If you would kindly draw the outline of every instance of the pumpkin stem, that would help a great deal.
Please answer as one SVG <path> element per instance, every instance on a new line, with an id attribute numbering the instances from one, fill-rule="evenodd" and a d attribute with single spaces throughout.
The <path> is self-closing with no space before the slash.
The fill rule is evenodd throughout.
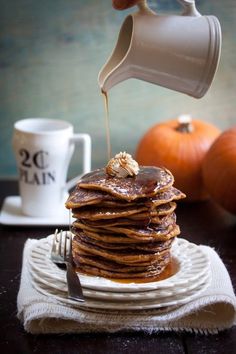
<path id="1" fill-rule="evenodd" d="M 178 117 L 178 121 L 179 125 L 176 128 L 177 131 L 184 133 L 191 133 L 194 129 L 192 124 L 192 120 L 191 116 L 186 114 L 187 115 L 182 115 Z"/>

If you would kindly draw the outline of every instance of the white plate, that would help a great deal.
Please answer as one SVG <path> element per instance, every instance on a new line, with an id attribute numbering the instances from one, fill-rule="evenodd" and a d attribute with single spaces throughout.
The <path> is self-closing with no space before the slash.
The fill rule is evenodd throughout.
<path id="1" fill-rule="evenodd" d="M 65 207 L 63 203 L 58 211 L 57 215 L 48 217 L 50 218 L 43 217 L 45 218 L 39 217 L 30 217 L 23 214 L 21 210 L 21 198 L 18 196 L 9 196 L 4 200 L 0 216 L 0 223 L 7 225 L 30 225 L 44 226 L 49 225 L 47 226 L 69 225 L 69 211 Z"/>
<path id="2" fill-rule="evenodd" d="M 159 289 L 150 291 L 140 292 L 127 293 L 127 292 L 122 293 L 97 291 L 95 290 L 84 288 L 83 291 L 85 298 L 100 300 L 111 301 L 126 301 L 155 300 L 155 302 L 162 300 L 167 297 L 175 297 L 180 295 L 186 297 L 191 291 L 199 292 L 205 284 L 210 281 L 210 273 L 206 273 L 203 277 L 195 281 L 184 286 L 177 286 L 173 288 L 167 289 Z M 48 293 L 53 292 L 51 293 L 57 292 L 57 295 L 65 297 L 67 295 L 68 287 L 67 289 L 66 276 L 63 281 L 61 280 L 57 280 L 50 277 L 41 277 L 35 269 L 30 270 L 33 285 L 38 288 L 47 289 Z"/>
<path id="3" fill-rule="evenodd" d="M 114 301 L 112 293 L 109 293 L 110 295 L 109 299 L 104 300 L 104 299 L 99 300 L 97 299 L 86 299 L 84 303 L 78 302 L 68 299 L 67 293 L 59 292 L 55 289 L 46 285 L 44 286 L 41 282 L 40 284 L 32 278 L 31 282 L 34 287 L 42 294 L 48 297 L 53 298 L 62 303 L 68 305 L 75 307 L 82 308 L 86 308 L 108 310 L 136 310 L 159 309 L 165 307 L 181 305 L 187 303 L 200 296 L 200 295 L 210 284 L 210 278 L 207 279 L 196 288 L 192 290 L 190 290 L 183 294 L 173 294 L 172 296 L 168 296 L 160 298 L 147 299 L 143 300 L 135 301 L 131 299 L 124 301 Z M 136 294 L 126 294 L 135 296 Z M 147 295 L 151 292 L 146 292 Z"/>
<path id="4" fill-rule="evenodd" d="M 122 293 L 126 292 L 131 293 L 139 293 L 145 291 L 151 291 L 159 289 L 165 290 L 176 289 L 176 287 L 185 287 L 189 286 L 200 279 L 204 278 L 205 275 L 209 273 L 209 260 L 205 253 L 196 245 L 183 239 L 177 239 L 172 248 L 172 255 L 178 262 L 179 269 L 174 275 L 164 280 L 147 283 L 127 283 L 129 284 L 120 283 L 100 277 L 92 276 L 88 276 L 81 274 L 79 276 L 83 288 L 98 291 L 105 292 Z M 51 235 L 46 238 L 40 240 L 31 250 L 28 261 L 29 261 L 33 273 L 32 276 L 36 274 L 43 279 L 56 283 L 58 281 L 65 285 L 65 271 L 61 269 L 51 261 L 50 256 L 51 244 L 53 235 Z"/>

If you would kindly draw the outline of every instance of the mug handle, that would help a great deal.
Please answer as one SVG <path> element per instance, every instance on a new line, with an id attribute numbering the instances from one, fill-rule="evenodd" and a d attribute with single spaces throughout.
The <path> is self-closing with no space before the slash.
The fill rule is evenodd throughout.
<path id="1" fill-rule="evenodd" d="M 184 8 L 184 10 L 182 14 L 184 16 L 192 16 L 197 17 L 201 16 L 201 15 L 196 8 L 195 4 L 195 0 L 177 0 Z"/>
<path id="2" fill-rule="evenodd" d="M 69 190 L 76 185 L 81 176 L 91 171 L 91 139 L 90 135 L 86 134 L 74 134 L 70 139 L 70 143 L 83 143 L 83 167 L 81 175 L 75 177 L 70 180 L 66 183 L 66 188 L 67 192 Z"/>

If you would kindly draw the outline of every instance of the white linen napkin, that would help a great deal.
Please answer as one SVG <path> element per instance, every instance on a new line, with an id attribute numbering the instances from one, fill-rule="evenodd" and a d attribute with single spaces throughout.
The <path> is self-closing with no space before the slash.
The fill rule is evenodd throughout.
<path id="1" fill-rule="evenodd" d="M 236 324 L 236 299 L 229 275 L 223 263 L 215 251 L 211 248 L 207 246 L 199 246 L 208 256 L 210 260 L 210 270 L 212 274 L 212 278 L 211 285 L 195 299 L 183 305 L 170 307 L 161 309 L 156 309 L 136 311 L 130 311 L 90 309 L 79 308 L 72 305 L 65 305 L 52 296 L 45 296 L 33 287 L 31 280 L 30 265 L 28 261 L 30 249 L 39 241 L 30 239 L 25 244 L 23 256 L 23 262 L 20 287 L 17 299 L 18 317 L 23 324 L 25 331 L 36 334 L 43 333 L 70 333 L 93 332 L 140 331 L 151 333 L 161 331 L 187 331 L 199 333 L 214 333 L 231 327 Z"/>

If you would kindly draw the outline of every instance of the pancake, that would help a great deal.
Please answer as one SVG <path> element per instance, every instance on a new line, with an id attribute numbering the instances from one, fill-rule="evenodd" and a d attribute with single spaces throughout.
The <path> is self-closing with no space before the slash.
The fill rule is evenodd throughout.
<path id="1" fill-rule="evenodd" d="M 118 226 L 122 225 L 141 226 L 147 226 L 150 224 L 158 224 L 167 225 L 168 220 L 172 223 L 174 218 L 174 213 L 168 214 L 170 215 L 158 216 L 151 216 L 151 214 L 146 213 L 148 214 L 140 214 L 139 217 L 135 218 L 131 216 L 132 217 L 120 218 L 95 220 L 91 218 L 92 219 L 85 219 L 81 218 L 81 221 L 85 224 L 89 226 L 98 228 L 100 227 L 105 228 L 103 227 Z"/>
<path id="2" fill-rule="evenodd" d="M 176 203 L 174 202 L 170 202 L 172 203 L 163 204 L 158 206 L 157 208 L 148 210 L 149 211 L 144 211 L 140 213 L 134 214 L 129 217 L 129 219 L 138 220 L 138 219 L 142 219 L 150 217 L 158 217 L 165 216 L 170 214 L 174 211 L 176 207 Z"/>
<path id="3" fill-rule="evenodd" d="M 137 219 L 127 218 L 120 218 L 108 220 L 83 220 L 83 222 L 87 225 L 92 227 L 103 228 L 107 226 L 129 225 L 136 226 L 142 226 L 144 227 L 150 224 L 150 217 L 147 216 L 146 218 Z"/>
<path id="4" fill-rule="evenodd" d="M 144 280 L 150 278 L 157 277 L 166 267 L 166 266 L 170 261 L 170 255 L 166 254 L 161 261 L 148 266 L 129 266 L 115 263 L 111 261 L 104 260 L 103 258 L 95 256 L 90 256 L 78 255 L 75 251 L 74 255 L 75 261 L 78 271 L 81 271 L 91 275 L 100 276 L 113 279 L 130 279 L 138 278 Z"/>
<path id="5" fill-rule="evenodd" d="M 163 230 L 170 226 L 170 225 L 174 225 L 176 222 L 176 215 L 177 214 L 173 213 L 172 214 L 161 217 L 161 221 L 157 224 L 153 224 L 150 222 L 147 227 L 143 228 L 136 227 L 137 231 L 138 229 L 149 232 L 151 230 L 156 230 L 157 233 L 159 230 Z M 121 227 L 118 225 L 115 227 L 118 233 L 123 233 L 126 235 L 128 235 L 128 230 L 130 230 L 134 228 L 132 225 L 132 221 L 131 220 L 131 225 L 130 227 L 122 226 Z M 111 227 L 106 225 L 104 226 L 101 223 L 101 227 L 104 227 L 102 228 L 106 227 L 107 230 L 114 229 L 114 227 Z M 86 220 L 81 221 L 87 225 L 88 225 L 89 222 Z M 123 232 L 120 232 L 120 229 L 123 229 Z M 115 230 L 111 230 L 114 232 L 115 232 Z"/>
<path id="6" fill-rule="evenodd" d="M 77 209 L 72 209 L 72 214 L 74 218 L 94 220 L 109 219 L 113 219 L 125 217 L 128 217 L 134 220 L 139 219 L 145 219 L 151 216 L 166 215 L 170 214 L 176 207 L 176 203 L 171 203 L 163 204 L 151 209 L 143 205 L 135 205 L 124 208 L 116 207 L 118 208 L 99 207 L 95 206 L 91 207 L 85 207 Z"/>
<path id="7" fill-rule="evenodd" d="M 75 227 L 72 227 L 72 231 L 75 235 L 81 232 L 82 231 L 88 236 L 93 239 L 96 240 L 103 242 L 115 244 L 117 243 L 122 244 L 134 244 L 139 245 L 145 243 L 146 245 L 147 241 L 146 240 L 142 240 L 138 241 L 121 234 L 103 234 L 100 229 L 100 233 L 98 233 L 86 230 L 86 232 L 83 230 L 79 229 Z"/>
<path id="8" fill-rule="evenodd" d="M 118 207 L 122 207 L 124 208 L 132 206 L 136 204 L 135 202 L 129 202 L 121 200 L 105 192 L 97 190 L 92 190 L 81 188 L 78 184 L 69 197 L 66 203 L 66 207 L 69 209 L 76 209 L 80 208 L 84 206 L 93 205 L 112 208 Z M 140 206 L 144 205 L 148 207 L 155 207 L 159 205 L 168 203 L 175 200 L 179 200 L 185 197 L 184 193 L 183 193 L 176 188 L 172 186 L 167 190 L 163 192 L 158 193 L 152 198 L 144 198 L 139 200 L 139 204 Z"/>
<path id="9" fill-rule="evenodd" d="M 87 208 L 79 209 L 78 211 L 73 209 L 72 212 L 73 212 L 73 216 L 82 219 L 96 220 L 107 219 L 112 219 L 116 218 L 127 217 L 130 215 L 136 214 L 149 209 L 145 206 L 141 207 L 135 206 L 130 206 L 132 207 L 122 208 L 113 208 L 115 209 L 100 207 L 102 208 L 93 207 L 95 208 Z"/>
<path id="10" fill-rule="evenodd" d="M 120 250 L 142 250 L 150 252 L 160 252 L 169 248 L 174 240 L 171 239 L 164 242 L 149 242 L 141 244 L 139 243 L 131 243 L 127 245 L 126 243 L 121 243 L 115 242 L 117 243 L 106 242 L 106 238 L 102 241 L 97 239 L 90 235 L 85 234 L 82 230 L 77 230 L 76 235 L 74 241 L 74 243 L 82 241 L 89 244 L 94 245 L 103 249 Z"/>
<path id="11" fill-rule="evenodd" d="M 114 196 L 122 200 L 131 201 L 139 198 L 150 197 L 155 196 L 159 192 L 161 192 L 169 188 L 173 184 L 174 180 L 173 176 L 169 170 L 156 167 L 141 167 L 138 175 L 132 178 L 129 177 L 125 178 L 121 178 L 110 176 L 106 173 L 105 169 L 99 169 L 85 175 L 78 183 L 78 185 L 80 188 L 96 190 L 102 191 Z"/>
<path id="12" fill-rule="evenodd" d="M 116 232 L 125 234 L 126 236 L 137 240 L 150 241 L 165 241 L 171 238 L 175 237 L 180 234 L 180 230 L 178 225 L 174 224 L 175 225 L 171 225 L 166 228 L 151 226 L 149 225 L 147 229 L 138 228 L 134 228 L 114 227 L 109 227 L 107 228 L 108 232 Z"/>
<path id="13" fill-rule="evenodd" d="M 151 270 L 154 271 L 156 270 L 156 263 L 153 264 L 149 266 L 141 266 L 137 265 L 129 266 L 122 264 L 118 264 L 114 262 L 106 260 L 101 257 L 95 256 L 83 256 L 78 253 L 74 252 L 74 257 L 76 261 L 76 265 L 79 267 L 83 264 L 98 267 L 102 269 L 107 270 L 111 272 L 123 272 L 121 273 L 127 272 L 131 273 L 138 272 L 147 272 Z M 168 257 L 165 257 L 162 262 L 165 262 L 165 259 L 168 259 Z"/>
<path id="14" fill-rule="evenodd" d="M 66 207 L 69 209 L 79 208 L 84 206 L 93 205 L 99 204 L 105 201 L 110 202 L 116 201 L 116 198 L 104 192 L 97 190 L 88 190 L 81 188 L 78 184 L 70 195 L 66 203 Z M 121 201 L 120 206 L 121 206 L 126 203 L 122 202 Z"/>
<path id="15" fill-rule="evenodd" d="M 170 202 L 179 200 L 185 198 L 186 196 L 185 194 L 176 188 L 172 186 L 169 189 L 162 192 L 153 197 L 152 197 L 150 201 L 147 201 L 145 205 L 147 205 L 150 203 L 151 203 L 151 207 L 156 207 L 162 204 L 164 204 Z"/>
<path id="16" fill-rule="evenodd" d="M 101 234 L 120 234 L 139 241 L 164 241 L 173 237 L 177 236 L 180 232 L 178 225 L 169 221 L 169 225 L 165 227 L 161 225 L 152 224 L 147 227 L 141 228 L 143 227 L 133 227 L 117 226 L 95 227 L 88 225 L 81 221 L 76 220 L 73 224 L 74 227 L 81 229 L 86 233 L 87 231 L 96 233 Z"/>
<path id="17" fill-rule="evenodd" d="M 126 279 L 131 281 L 140 279 L 145 282 L 149 279 L 150 279 L 150 281 L 154 280 L 163 272 L 170 261 L 169 259 L 166 259 L 163 263 L 158 265 L 154 265 L 154 270 L 150 270 L 142 272 L 137 272 L 139 271 L 135 270 L 132 272 L 128 272 L 127 269 L 122 272 L 117 272 L 113 271 L 105 270 L 101 267 L 100 263 L 98 267 L 94 266 L 88 266 L 88 265 L 79 263 L 80 264 L 77 269 L 81 272 L 81 271 L 85 273 L 85 274 L 89 274 L 94 276 L 98 276 L 110 279 L 117 279 L 119 280 Z"/>
<path id="18" fill-rule="evenodd" d="M 148 265 L 158 261 L 160 259 L 170 250 L 166 250 L 154 252 L 149 252 L 137 250 L 130 249 L 120 250 L 113 250 L 107 249 L 93 245 L 80 239 L 78 243 L 78 239 L 74 244 L 74 252 L 78 252 L 82 254 L 89 255 L 96 255 L 109 260 L 114 261 L 119 264 L 125 264 L 130 265 L 135 264 Z"/>

